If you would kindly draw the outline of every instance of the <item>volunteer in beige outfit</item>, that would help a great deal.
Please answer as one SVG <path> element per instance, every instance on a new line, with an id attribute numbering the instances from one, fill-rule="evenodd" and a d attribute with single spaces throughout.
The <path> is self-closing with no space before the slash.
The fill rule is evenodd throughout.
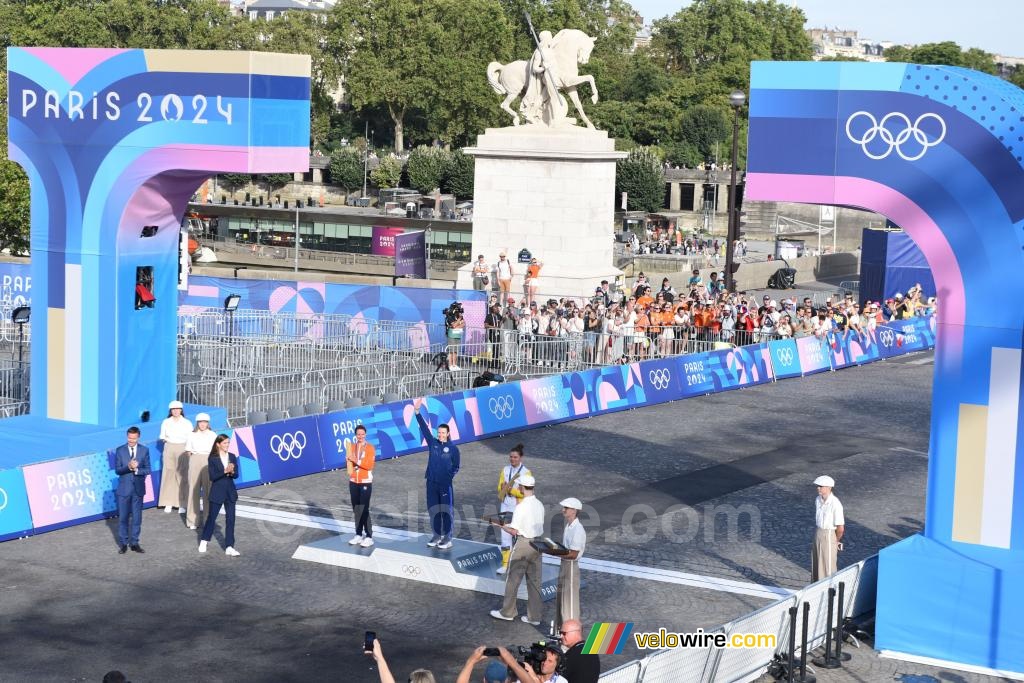
<path id="1" fill-rule="evenodd" d="M 517 483 L 524 496 L 516 507 L 510 523 L 501 528 L 515 537 L 515 542 L 509 561 L 504 599 L 501 610 L 493 610 L 489 613 L 493 618 L 508 621 L 515 619 L 518 588 L 526 577 L 528 599 L 527 614 L 520 617 L 521 621 L 538 626 L 542 617 L 543 605 L 540 590 L 542 578 L 542 555 L 529 542 L 543 536 L 545 519 L 544 505 L 534 496 L 535 480 L 532 475 L 522 475 Z"/>
<path id="2" fill-rule="evenodd" d="M 829 476 L 819 476 L 814 482 L 819 493 L 815 500 L 815 516 L 816 530 L 812 554 L 812 583 L 836 573 L 837 569 L 837 552 L 842 549 L 841 540 L 844 534 L 845 521 L 843 507 L 838 498 L 833 494 L 834 480 Z"/>
<path id="3" fill-rule="evenodd" d="M 571 497 L 560 501 L 565 522 L 562 544 L 570 551 L 567 555 L 561 556 L 556 599 L 556 624 L 560 626 L 569 620 L 579 620 L 581 611 L 579 598 L 580 584 L 579 558 L 583 555 L 586 545 L 586 531 L 577 516 L 583 505 L 579 499 Z"/>
<path id="4" fill-rule="evenodd" d="M 190 433 L 185 445 L 185 450 L 188 460 L 188 499 L 186 521 L 189 529 L 197 529 L 203 521 L 203 514 L 209 510 L 208 496 L 211 484 L 208 471 L 208 459 L 218 433 L 210 429 L 209 423 L 210 417 L 205 413 L 198 413 L 196 417 L 196 426 L 194 431 Z M 200 512 L 200 502 L 202 498 L 204 509 Z"/>
<path id="5" fill-rule="evenodd" d="M 165 514 L 172 512 L 172 508 L 179 508 L 182 512 L 187 506 L 187 482 L 188 460 L 183 456 L 186 442 L 193 429 L 192 423 L 184 416 L 182 403 L 176 400 L 170 402 L 168 416 L 161 424 L 159 439 L 163 443 L 161 484 L 159 494 L 158 505 L 164 507 Z"/>

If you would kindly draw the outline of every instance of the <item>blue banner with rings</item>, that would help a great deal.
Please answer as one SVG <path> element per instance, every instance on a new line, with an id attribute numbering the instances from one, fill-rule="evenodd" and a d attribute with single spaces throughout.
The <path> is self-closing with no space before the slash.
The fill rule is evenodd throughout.
<path id="1" fill-rule="evenodd" d="M 803 372 L 796 341 L 792 339 L 783 339 L 768 343 L 768 348 L 770 353 L 776 379 L 782 379 L 802 376 Z"/>
<path id="2" fill-rule="evenodd" d="M 257 425 L 253 427 L 253 441 L 263 481 L 269 482 L 321 471 L 325 468 L 316 418 L 310 417 L 302 417 L 278 422 Z"/>

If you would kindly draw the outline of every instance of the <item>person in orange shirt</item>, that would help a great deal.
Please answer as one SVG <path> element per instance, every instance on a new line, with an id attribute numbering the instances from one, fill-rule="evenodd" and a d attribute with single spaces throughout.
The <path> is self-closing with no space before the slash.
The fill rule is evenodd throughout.
<path id="1" fill-rule="evenodd" d="M 366 441 L 366 428 L 359 424 L 355 429 L 355 441 L 348 443 L 346 447 L 346 460 L 349 479 L 349 488 L 354 517 L 356 521 L 355 536 L 349 541 L 349 545 L 359 545 L 364 548 L 370 547 L 374 544 L 369 514 L 369 508 L 372 491 L 373 472 L 375 461 L 375 447 Z"/>
<path id="2" fill-rule="evenodd" d="M 651 295 L 651 289 L 648 285 L 641 293 L 641 295 L 637 298 L 636 302 L 637 306 L 647 309 L 655 301 Z"/>
<path id="3" fill-rule="evenodd" d="M 648 336 L 648 330 L 651 325 L 651 320 L 647 306 L 641 306 L 638 299 L 637 312 L 637 316 L 634 325 L 634 358 L 639 359 L 647 357 L 647 349 L 650 343 Z"/>
<path id="4" fill-rule="evenodd" d="M 539 287 L 539 274 L 543 264 L 535 258 L 532 258 L 530 264 L 527 269 L 524 287 L 528 305 L 533 303 L 536 293 Z"/>
<path id="5" fill-rule="evenodd" d="M 672 311 L 672 303 L 664 303 L 659 316 L 659 321 L 663 326 L 660 334 L 658 343 L 661 356 L 668 356 L 672 354 L 671 346 L 675 337 L 675 331 L 673 328 L 675 316 Z"/>

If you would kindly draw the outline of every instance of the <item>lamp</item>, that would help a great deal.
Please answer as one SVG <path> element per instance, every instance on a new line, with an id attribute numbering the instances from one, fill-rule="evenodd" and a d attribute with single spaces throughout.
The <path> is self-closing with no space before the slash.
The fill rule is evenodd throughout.
<path id="1" fill-rule="evenodd" d="M 23 325 L 29 322 L 31 311 L 31 306 L 21 306 L 14 309 L 11 314 L 11 318 L 12 322 L 18 325 Z"/>
<path id="2" fill-rule="evenodd" d="M 736 194 L 737 188 L 738 143 L 739 125 L 739 112 L 745 103 L 746 96 L 744 92 L 737 90 L 729 94 L 729 101 L 734 113 L 731 164 L 731 172 L 728 202 L 728 222 L 726 246 L 725 281 L 726 291 L 731 293 L 735 291 L 734 272 L 737 266 L 734 262 L 735 243 L 738 239 L 738 206 Z"/>
<path id="3" fill-rule="evenodd" d="M 229 322 L 228 331 L 229 337 L 234 337 L 234 314 L 238 307 L 241 299 L 241 296 L 237 294 L 230 294 L 224 298 L 224 309 L 228 316 Z"/>

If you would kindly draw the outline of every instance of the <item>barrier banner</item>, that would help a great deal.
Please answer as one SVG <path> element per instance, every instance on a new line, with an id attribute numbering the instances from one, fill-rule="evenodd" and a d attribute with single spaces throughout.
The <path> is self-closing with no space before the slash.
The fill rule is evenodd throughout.
<path id="1" fill-rule="evenodd" d="M 800 361 L 799 351 L 796 339 L 783 339 L 769 342 L 768 346 L 775 378 L 782 379 L 801 376 L 803 372 Z"/>
<path id="2" fill-rule="evenodd" d="M 731 388 L 757 385 L 775 380 L 769 351 L 766 344 L 758 345 L 735 347 L 726 351 L 718 352 L 724 354 L 726 375 Z"/>
<path id="3" fill-rule="evenodd" d="M 259 463 L 257 459 L 253 431 L 251 426 L 235 429 L 220 429 L 217 433 L 226 434 L 230 437 L 229 452 L 236 454 L 238 458 L 238 476 L 235 481 L 236 487 L 241 488 L 262 484 L 262 478 Z"/>
<path id="4" fill-rule="evenodd" d="M 850 333 L 844 340 L 846 357 L 851 363 L 859 365 L 881 359 L 881 353 L 877 341 L 877 328 L 870 330 L 866 330 L 859 333 Z"/>
<path id="5" fill-rule="evenodd" d="M 772 380 L 773 376 L 770 352 L 765 345 L 746 346 L 678 357 L 676 361 L 682 374 L 681 383 L 682 397 L 689 397 L 764 383 Z"/>
<path id="6" fill-rule="evenodd" d="M 389 458 L 423 450 L 425 446 L 416 420 L 412 400 L 395 403 L 385 404 L 369 407 L 365 419 L 368 431 L 368 438 L 374 439 L 378 458 Z M 431 413 L 431 402 L 428 400 L 424 417 L 432 428 L 441 422 Z"/>
<path id="7" fill-rule="evenodd" d="M 585 375 L 596 371 L 589 371 L 585 373 L 575 373 L 571 375 L 556 375 L 521 381 L 520 386 L 527 424 L 532 426 L 567 419 L 571 417 L 589 414 L 589 409 L 584 388 L 582 396 L 574 399 L 571 380 L 572 376 Z M 584 387 L 586 382 L 577 380 Z M 581 409 L 583 413 L 577 413 L 577 407 Z"/>
<path id="8" fill-rule="evenodd" d="M 796 339 L 799 361 L 804 376 L 831 370 L 831 349 L 825 340 L 812 336 Z"/>
<path id="9" fill-rule="evenodd" d="M 114 450 L 25 466 L 22 470 L 34 527 L 38 528 L 52 526 L 116 511 L 115 491 L 119 477 L 114 470 Z M 154 476 L 146 476 L 146 493 L 143 500 L 144 505 L 154 503 Z M 150 450 L 152 467 L 156 452 L 153 444 L 146 444 Z"/>
<path id="10" fill-rule="evenodd" d="M 681 397 L 680 374 L 678 364 L 671 358 L 640 362 L 640 373 L 647 404 L 655 404 L 675 400 Z"/>
<path id="11" fill-rule="evenodd" d="M 528 425 L 521 387 L 519 383 L 504 383 L 493 386 L 483 387 L 476 390 L 477 403 L 481 425 L 485 433 L 495 435 L 520 429 Z"/>
<path id="12" fill-rule="evenodd" d="M 431 424 L 448 424 L 451 439 L 456 442 L 462 442 L 476 440 L 487 436 L 481 422 L 481 416 L 478 407 L 478 399 L 474 390 L 466 390 L 430 397 L 427 405 L 431 419 Z"/>
<path id="13" fill-rule="evenodd" d="M 854 364 L 847 354 L 847 345 L 851 334 L 848 330 L 845 332 L 830 332 L 826 335 L 825 340 L 830 358 L 831 365 L 833 370 L 840 369 Z"/>
<path id="14" fill-rule="evenodd" d="M 372 423 L 372 416 L 375 408 L 371 406 L 366 406 L 322 415 L 317 418 L 317 425 L 323 452 L 323 462 L 326 470 L 346 468 L 347 446 L 355 440 L 355 429 L 358 425 Z M 377 449 L 376 457 L 380 459 L 384 457 L 381 453 L 381 449 L 376 440 L 371 439 Z M 370 436 L 369 426 L 367 427 L 369 440 Z"/>
<path id="15" fill-rule="evenodd" d="M 301 417 L 278 422 L 252 426 L 252 444 L 254 455 L 259 464 L 259 474 L 264 482 L 270 482 L 322 471 L 324 465 L 316 418 L 311 417 Z"/>
<path id="16" fill-rule="evenodd" d="M 589 407 L 589 414 L 616 410 L 644 405 L 647 401 L 639 363 L 632 363 L 625 365 L 607 366 L 569 376 L 573 378 L 578 376 L 584 380 Z M 587 415 L 588 411 L 580 412 L 577 408 L 574 412 L 577 417 Z M 578 392 L 570 384 L 574 399 Z M 574 409 L 579 401 L 574 400 Z"/>
<path id="17" fill-rule="evenodd" d="M 717 390 L 716 378 L 712 370 L 711 358 L 713 353 L 698 353 L 675 357 L 675 361 L 680 375 L 680 396 L 684 398 L 709 394 Z"/>
<path id="18" fill-rule="evenodd" d="M 10 469 L 0 471 L 0 540 L 4 540 L 30 534 L 33 526 L 28 498 L 23 475 L 21 469 Z"/>

